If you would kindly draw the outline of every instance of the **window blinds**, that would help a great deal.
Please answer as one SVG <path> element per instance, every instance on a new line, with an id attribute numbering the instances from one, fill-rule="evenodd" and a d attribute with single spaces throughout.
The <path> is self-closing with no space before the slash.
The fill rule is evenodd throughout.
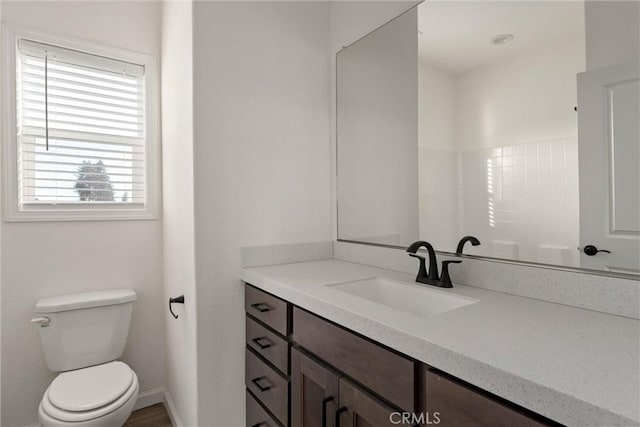
<path id="1" fill-rule="evenodd" d="M 21 39 L 17 47 L 17 107 L 19 204 L 95 203 L 118 203 L 141 204 L 146 203 L 145 184 L 145 94 L 143 66 L 85 53 Z"/>

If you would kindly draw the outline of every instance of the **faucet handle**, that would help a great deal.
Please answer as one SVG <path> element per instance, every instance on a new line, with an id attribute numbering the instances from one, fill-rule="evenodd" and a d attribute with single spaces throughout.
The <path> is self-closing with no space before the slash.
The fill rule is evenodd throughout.
<path id="1" fill-rule="evenodd" d="M 428 275 L 426 268 L 425 257 L 414 253 L 409 253 L 409 256 L 412 257 L 416 258 L 420 261 L 419 269 L 418 273 L 416 277 L 416 282 L 424 283 Z"/>
<path id="2" fill-rule="evenodd" d="M 442 287 L 449 288 L 453 287 L 449 273 L 449 264 L 455 264 L 462 263 L 462 260 L 448 260 L 442 262 L 442 273 L 440 281 Z"/>

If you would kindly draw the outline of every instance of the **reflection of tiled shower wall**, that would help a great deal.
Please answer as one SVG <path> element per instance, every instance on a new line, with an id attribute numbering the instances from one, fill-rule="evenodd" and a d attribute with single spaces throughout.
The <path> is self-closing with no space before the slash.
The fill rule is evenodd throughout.
<path id="1" fill-rule="evenodd" d="M 493 256 L 564 265 L 578 265 L 578 233 L 579 229 L 578 182 L 578 161 L 577 138 L 570 138 L 462 152 L 459 158 L 459 173 L 460 187 L 459 214 L 463 231 L 476 233 L 484 244 L 473 252 Z"/>

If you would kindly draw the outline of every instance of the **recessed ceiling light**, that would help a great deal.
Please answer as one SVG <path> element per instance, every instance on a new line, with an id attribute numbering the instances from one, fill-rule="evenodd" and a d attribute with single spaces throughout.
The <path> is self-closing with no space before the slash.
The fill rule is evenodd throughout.
<path id="1" fill-rule="evenodd" d="M 513 34 L 501 34 L 497 35 L 491 39 L 491 43 L 495 45 L 500 45 L 508 43 L 514 39 L 514 38 Z"/>

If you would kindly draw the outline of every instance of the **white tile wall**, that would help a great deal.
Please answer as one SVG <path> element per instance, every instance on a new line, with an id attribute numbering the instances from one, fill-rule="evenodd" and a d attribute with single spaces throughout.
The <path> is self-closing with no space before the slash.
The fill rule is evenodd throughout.
<path id="1" fill-rule="evenodd" d="M 578 159 L 577 138 L 562 139 L 469 151 L 457 152 L 457 166 L 453 157 L 456 153 L 430 149 L 421 149 L 420 166 L 420 191 L 421 237 L 431 242 L 440 250 L 453 251 L 453 245 L 461 235 L 474 234 L 484 243 L 479 247 L 464 249 L 473 254 L 519 259 L 529 261 L 572 266 L 579 266 Z M 451 200 L 454 193 L 453 186 L 457 186 L 458 200 Z M 458 217 L 457 226 L 453 225 L 452 217 Z"/>
<path id="2" fill-rule="evenodd" d="M 506 251 L 504 241 L 509 243 L 517 259 L 531 261 L 578 266 L 579 256 L 577 249 L 579 243 L 577 138 L 568 138 L 473 151 L 462 152 L 462 196 L 466 202 L 463 213 L 463 230 L 476 235 L 487 244 L 476 248 L 477 253 L 493 256 Z"/>

